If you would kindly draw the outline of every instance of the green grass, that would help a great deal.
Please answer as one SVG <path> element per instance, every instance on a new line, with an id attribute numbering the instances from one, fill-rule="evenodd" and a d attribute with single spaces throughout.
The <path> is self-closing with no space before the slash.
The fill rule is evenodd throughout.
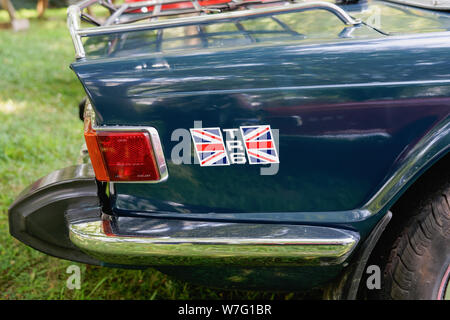
<path id="1" fill-rule="evenodd" d="M 77 104 L 84 95 L 84 91 L 69 66 L 74 56 L 72 45 L 65 23 L 65 9 L 52 9 L 47 11 L 45 20 L 38 20 L 34 10 L 19 10 L 19 16 L 30 18 L 30 29 L 16 34 L 9 30 L 0 30 L 0 216 L 0 299 L 229 299 L 290 299 L 301 297 L 293 293 L 284 294 L 214 290 L 189 284 L 171 278 L 153 269 L 141 270 L 125 270 L 96 267 L 77 264 L 81 267 L 82 281 L 80 290 L 70 290 L 66 288 L 66 268 L 73 263 L 48 256 L 26 246 L 9 235 L 7 212 L 9 206 L 22 189 L 37 179 L 55 170 L 75 163 L 82 143 L 82 124 L 78 118 Z M 0 22 L 7 21 L 6 11 L 0 11 Z"/>

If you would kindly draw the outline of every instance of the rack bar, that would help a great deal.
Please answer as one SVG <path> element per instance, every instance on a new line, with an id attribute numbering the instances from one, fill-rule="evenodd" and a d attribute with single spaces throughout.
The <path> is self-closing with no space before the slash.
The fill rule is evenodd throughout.
<path id="1" fill-rule="evenodd" d="M 119 17 L 121 15 L 127 10 L 129 6 L 126 4 L 124 4 L 109 17 L 104 24 L 104 26 L 108 26 L 114 23 Z"/>
<path id="2" fill-rule="evenodd" d="M 164 15 L 164 12 L 155 12 L 157 8 L 164 4 L 176 3 L 190 1 L 188 0 L 167 0 L 163 1 L 157 0 L 127 4 L 115 9 L 114 13 L 107 19 L 105 24 L 101 26 L 85 28 L 80 28 L 80 19 L 82 10 L 96 3 L 105 6 L 111 7 L 111 3 L 106 3 L 102 0 L 85 0 L 68 8 L 68 25 L 70 33 L 72 37 L 77 59 L 84 58 L 85 54 L 81 38 L 85 37 L 127 32 L 134 31 L 153 30 L 157 30 L 170 27 L 178 27 L 207 24 L 213 22 L 231 22 L 236 19 L 248 18 L 262 16 L 275 15 L 292 12 L 298 12 L 312 10 L 325 10 L 334 14 L 346 25 L 352 26 L 360 24 L 360 20 L 354 19 L 343 9 L 334 4 L 326 2 L 312 2 L 296 3 L 288 2 L 274 6 L 248 9 L 207 15 L 202 13 L 208 10 L 208 6 L 202 7 L 194 0 L 192 2 L 194 6 L 193 11 L 201 14 L 197 16 L 179 17 L 171 19 L 159 21 L 154 21 L 154 19 L 144 23 L 126 24 L 114 24 L 120 17 L 124 13 L 144 7 L 153 6 L 153 13 L 145 17 L 149 19 Z M 243 5 L 242 1 L 235 0 L 235 5 Z M 142 18 L 128 20 L 127 22 L 131 22 L 144 19 Z M 178 14 L 183 14 L 182 9 Z"/>

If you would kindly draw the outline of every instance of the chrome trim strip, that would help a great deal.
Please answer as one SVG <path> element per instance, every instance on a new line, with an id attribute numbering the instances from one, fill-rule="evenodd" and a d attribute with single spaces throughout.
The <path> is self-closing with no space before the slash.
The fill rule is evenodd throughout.
<path id="1" fill-rule="evenodd" d="M 71 5 L 68 9 L 68 25 L 74 46 L 77 59 L 86 57 L 81 38 L 82 37 L 132 31 L 152 30 L 170 27 L 177 27 L 200 24 L 211 22 L 224 22 L 238 18 L 244 18 L 274 14 L 280 14 L 290 12 L 297 12 L 309 10 L 325 10 L 330 12 L 337 16 L 343 23 L 350 26 L 358 25 L 362 22 L 357 19 L 353 19 L 346 11 L 334 4 L 325 2 L 287 3 L 283 5 L 251 9 L 207 15 L 202 15 L 191 17 L 183 17 L 160 21 L 151 21 L 146 23 L 126 24 L 113 25 L 85 28 L 80 28 L 80 22 L 81 10 L 97 2 L 102 3 L 98 0 L 86 0 L 75 5 Z M 128 5 L 128 8 L 137 8 L 152 5 L 160 4 L 160 1 L 150 1 Z M 123 8 L 118 8 L 115 12 L 119 11 Z M 117 18 L 119 15 L 112 14 Z"/>
<path id="2" fill-rule="evenodd" d="M 211 222 L 196 222 L 204 225 L 202 229 L 208 229 L 210 235 L 206 237 L 194 237 L 200 233 L 196 229 L 191 232 L 166 233 L 155 230 L 161 225 L 156 225 L 149 231 L 157 233 L 155 237 L 143 236 L 123 236 L 111 233 L 112 228 L 108 219 L 104 217 L 103 221 L 86 222 L 69 225 L 69 235 L 73 244 L 89 255 L 103 262 L 112 264 L 156 266 L 180 265 L 261 266 L 281 266 L 330 265 L 342 264 L 352 252 L 359 240 L 359 234 L 351 231 L 324 227 L 273 224 L 223 223 L 215 223 L 216 226 L 210 226 Z M 171 223 L 178 228 L 180 221 L 170 220 L 164 224 L 169 231 Z M 309 232 L 313 233 L 316 237 L 308 237 Z M 254 230 L 259 230 L 255 236 Z"/>
<path id="3" fill-rule="evenodd" d="M 159 135 L 157 131 L 154 127 L 138 126 L 97 126 L 95 120 L 95 114 L 91 105 L 88 101 L 87 101 L 84 115 L 85 119 L 90 118 L 91 123 L 92 127 L 95 131 L 114 131 L 119 132 L 124 131 L 131 132 L 147 132 L 150 137 L 151 143 L 157 164 L 160 176 L 160 180 L 140 181 L 110 181 L 111 185 L 115 183 L 159 183 L 168 180 L 168 170 L 162 146 L 161 141 Z"/>

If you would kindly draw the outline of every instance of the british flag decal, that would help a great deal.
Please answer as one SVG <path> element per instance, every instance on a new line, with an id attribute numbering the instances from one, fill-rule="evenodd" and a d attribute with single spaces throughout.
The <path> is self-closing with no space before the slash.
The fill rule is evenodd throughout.
<path id="1" fill-rule="evenodd" d="M 279 160 L 273 137 L 270 125 L 262 125 L 258 126 L 241 126 L 240 128 L 248 158 L 250 164 L 264 164 L 279 163 Z"/>
<path id="2" fill-rule="evenodd" d="M 227 153 L 225 149 L 223 137 L 220 128 L 216 127 L 217 128 L 198 128 L 190 129 L 191 135 L 194 143 L 194 147 L 201 166 L 222 166 L 230 164 Z"/>

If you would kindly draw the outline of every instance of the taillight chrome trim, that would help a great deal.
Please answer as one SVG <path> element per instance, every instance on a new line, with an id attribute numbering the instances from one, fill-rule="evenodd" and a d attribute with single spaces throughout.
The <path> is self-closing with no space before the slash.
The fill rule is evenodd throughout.
<path id="1" fill-rule="evenodd" d="M 98 132 L 106 131 L 111 132 L 147 132 L 150 138 L 151 146 L 153 150 L 158 169 L 160 179 L 156 180 L 140 181 L 111 181 L 111 183 L 157 183 L 162 182 L 168 179 L 168 173 L 167 166 L 164 155 L 161 142 L 158 133 L 156 129 L 152 127 L 146 127 L 124 126 L 115 126 L 113 127 L 109 126 L 105 127 L 95 127 L 94 129 Z"/>
<path id="2" fill-rule="evenodd" d="M 161 142 L 159 135 L 157 131 L 154 127 L 142 126 L 97 126 L 95 118 L 95 113 L 90 103 L 91 102 L 87 102 L 85 107 L 84 116 L 84 121 L 90 121 L 93 130 L 97 132 L 145 132 L 149 134 L 150 140 L 150 144 L 152 148 L 155 158 L 159 174 L 159 180 L 137 181 L 108 181 L 112 185 L 116 183 L 159 183 L 164 181 L 168 179 L 168 170 Z"/>

